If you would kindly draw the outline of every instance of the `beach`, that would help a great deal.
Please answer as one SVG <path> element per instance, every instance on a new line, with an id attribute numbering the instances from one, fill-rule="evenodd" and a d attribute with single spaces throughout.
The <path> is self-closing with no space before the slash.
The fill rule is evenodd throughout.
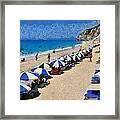
<path id="1" fill-rule="evenodd" d="M 33 99 L 38 100 L 82 100 L 84 99 L 84 95 L 86 91 L 91 85 L 91 78 L 96 68 L 98 68 L 99 64 L 96 65 L 96 62 L 100 56 L 100 53 L 94 53 L 98 50 L 99 46 L 93 49 L 93 55 L 92 62 L 90 62 L 89 58 L 86 58 L 81 62 L 75 65 L 75 67 L 72 67 L 70 70 L 64 71 L 64 73 L 60 75 L 52 75 L 53 78 L 49 79 L 50 83 L 49 85 L 41 89 L 42 88 L 39 88 L 39 92 L 42 93 L 37 97 Z M 38 60 L 36 61 L 34 56 L 28 57 L 25 62 L 20 63 L 20 71 L 28 71 L 33 67 L 40 64 L 41 63 L 47 63 L 47 54 L 43 54 L 38 56 Z M 55 53 L 51 53 L 51 57 L 52 59 L 57 58 L 64 55 L 69 54 L 73 53 L 71 52 L 76 52 L 79 50 L 79 46 L 74 47 L 76 48 L 72 48 L 56 51 Z M 100 89 L 100 85 L 92 85 L 92 89 Z"/>
<path id="2" fill-rule="evenodd" d="M 48 58 L 48 54 L 47 53 L 45 54 L 40 54 L 39 52 L 38 56 L 38 60 L 36 62 L 35 57 L 35 55 L 33 55 L 26 57 L 26 61 L 25 62 L 21 62 L 20 65 L 20 69 L 21 73 L 23 71 L 30 71 L 31 69 L 32 68 L 42 63 L 47 63 L 48 61 L 47 56 Z M 68 47 L 63 49 L 59 49 L 55 50 L 57 52 L 53 53 L 54 52 L 50 51 L 51 59 L 57 58 L 61 56 L 67 55 L 68 54 L 72 54 L 70 53 L 75 52 L 79 50 L 79 46 L 77 46 L 73 48 L 72 47 Z"/>

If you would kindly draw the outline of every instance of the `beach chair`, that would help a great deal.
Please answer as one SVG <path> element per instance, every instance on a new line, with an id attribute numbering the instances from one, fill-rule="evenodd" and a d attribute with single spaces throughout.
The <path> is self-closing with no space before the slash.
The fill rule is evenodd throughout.
<path id="1" fill-rule="evenodd" d="M 100 77 L 99 76 L 96 76 L 92 77 L 91 83 L 94 84 L 99 84 L 100 82 Z"/>
<path id="2" fill-rule="evenodd" d="M 95 72 L 92 77 L 91 83 L 96 84 L 94 83 L 99 84 L 100 82 L 100 70 L 95 70 Z"/>
<path id="3" fill-rule="evenodd" d="M 87 90 L 87 93 L 83 96 L 85 96 L 84 100 L 89 100 L 91 99 L 96 100 L 94 99 L 100 100 L 100 90 Z"/>

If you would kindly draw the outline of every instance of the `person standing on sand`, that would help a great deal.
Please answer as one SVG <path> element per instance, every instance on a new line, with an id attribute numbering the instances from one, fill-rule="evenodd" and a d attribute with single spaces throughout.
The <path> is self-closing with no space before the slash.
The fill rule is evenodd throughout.
<path id="1" fill-rule="evenodd" d="M 92 62 L 92 50 L 89 54 L 90 62 Z"/>
<path id="2" fill-rule="evenodd" d="M 38 52 L 35 56 L 36 62 L 38 58 Z"/>
<path id="3" fill-rule="evenodd" d="M 82 49 L 82 46 L 80 46 L 79 51 L 79 53 Z"/>
<path id="4" fill-rule="evenodd" d="M 53 53 L 55 53 L 55 49 L 54 48 Z"/>
<path id="5" fill-rule="evenodd" d="M 50 52 L 48 55 L 48 62 L 50 62 Z"/>

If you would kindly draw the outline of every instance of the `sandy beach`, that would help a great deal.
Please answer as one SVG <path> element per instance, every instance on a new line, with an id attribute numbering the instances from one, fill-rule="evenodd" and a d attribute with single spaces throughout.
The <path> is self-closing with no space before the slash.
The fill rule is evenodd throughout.
<path id="1" fill-rule="evenodd" d="M 31 56 L 27 57 L 25 62 L 21 62 L 20 65 L 20 70 L 21 72 L 24 71 L 28 71 L 32 69 L 30 68 L 34 68 L 33 67 L 38 65 L 42 63 L 47 63 L 48 61 L 47 56 L 49 55 L 47 54 L 40 54 L 38 55 L 38 59 L 36 62 L 35 57 L 36 56 Z M 61 56 L 67 55 L 68 54 L 72 54 L 70 53 L 75 52 L 79 50 L 79 46 L 74 47 L 76 48 L 70 48 L 62 50 L 62 49 L 58 51 L 57 49 L 55 53 L 51 52 L 50 55 L 51 55 L 51 59 L 57 58 Z"/>
<path id="2" fill-rule="evenodd" d="M 98 51 L 99 46 L 93 49 L 93 55 L 92 62 L 90 62 L 89 58 L 86 58 L 81 62 L 75 65 L 75 67 L 72 67 L 72 69 L 66 71 L 65 70 L 63 74 L 59 75 L 52 75 L 53 78 L 49 79 L 50 83 L 49 85 L 41 89 L 42 88 L 39 88 L 39 92 L 42 93 L 36 98 L 33 99 L 37 100 L 82 100 L 84 99 L 84 95 L 86 91 L 88 88 L 95 89 L 100 89 L 100 85 L 92 85 L 91 82 L 91 78 L 96 68 L 97 69 L 99 66 L 99 64 L 96 64 L 96 62 L 100 56 L 100 53 L 96 53 L 94 52 Z M 35 61 L 35 58 L 33 57 L 28 58 L 26 62 L 21 63 L 21 71 L 24 70 L 30 70 L 32 67 L 37 65 L 43 62 L 47 62 L 47 55 L 41 55 L 38 57 L 38 61 Z M 57 58 L 63 55 L 73 53 L 71 52 L 75 52 L 79 50 L 79 47 L 75 47 L 74 49 L 68 49 L 63 51 L 59 51 L 55 53 L 51 53 L 51 58 Z"/>

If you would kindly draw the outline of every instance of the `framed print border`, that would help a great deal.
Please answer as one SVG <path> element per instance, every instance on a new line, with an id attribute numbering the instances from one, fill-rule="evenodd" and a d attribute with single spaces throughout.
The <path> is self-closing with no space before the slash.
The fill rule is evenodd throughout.
<path id="1" fill-rule="evenodd" d="M 119 66 L 119 56 L 120 58 L 119 51 L 120 51 L 119 44 L 119 31 L 120 23 L 119 19 L 120 9 L 120 5 L 119 0 L 100 0 L 96 1 L 86 0 L 75 0 L 77 1 L 71 0 L 58 1 L 56 0 L 46 0 L 44 1 L 2 1 L 1 4 L 1 34 L 0 32 L 1 37 L 0 46 L 1 50 L 0 59 L 1 64 L 0 65 L 0 86 L 0 109 L 1 107 L 0 114 L 0 118 L 5 119 L 119 119 L 119 108 L 120 110 L 119 101 Z M 115 115 L 5 115 L 5 5 L 115 5 Z"/>

